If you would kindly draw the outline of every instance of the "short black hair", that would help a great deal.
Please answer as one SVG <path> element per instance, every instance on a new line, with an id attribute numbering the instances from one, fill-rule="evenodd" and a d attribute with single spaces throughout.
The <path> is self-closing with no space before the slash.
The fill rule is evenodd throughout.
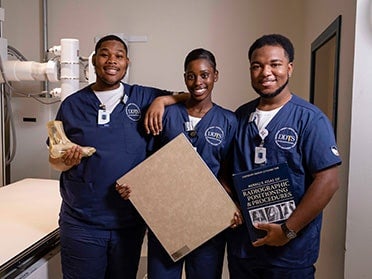
<path id="1" fill-rule="evenodd" d="M 281 46 L 284 50 L 289 62 L 293 62 L 294 58 L 294 49 L 293 45 L 290 40 L 286 37 L 282 35 L 278 34 L 268 34 L 270 35 L 265 35 L 257 39 L 251 46 L 249 50 L 248 55 L 249 60 L 251 60 L 252 55 L 255 50 L 262 47 L 267 45 L 274 46 Z"/>
<path id="2" fill-rule="evenodd" d="M 216 60 L 213 54 L 209 51 L 205 49 L 201 48 L 197 48 L 188 53 L 188 54 L 185 59 L 184 66 L 184 71 L 186 71 L 188 64 L 193 61 L 199 59 L 205 59 L 209 61 L 209 62 L 215 71 L 216 69 Z"/>
<path id="3" fill-rule="evenodd" d="M 126 52 L 127 54 L 128 52 L 128 48 L 125 42 L 119 37 L 115 35 L 107 35 L 101 38 L 100 38 L 96 44 L 95 48 L 95 52 L 96 54 L 98 50 L 101 46 L 103 42 L 112 40 L 121 42 L 123 45 Z"/>

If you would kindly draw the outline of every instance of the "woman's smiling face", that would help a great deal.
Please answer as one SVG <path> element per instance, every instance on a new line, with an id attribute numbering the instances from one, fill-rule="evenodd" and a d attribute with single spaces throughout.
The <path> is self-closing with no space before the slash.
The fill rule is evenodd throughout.
<path id="1" fill-rule="evenodd" d="M 190 93 L 192 98 L 200 102 L 201 101 L 207 99 L 211 99 L 211 94 L 214 86 L 214 82 L 218 81 L 218 71 L 215 70 L 211 64 L 207 59 L 200 58 L 192 61 L 188 64 L 185 71 L 184 76 L 185 83 Z"/>

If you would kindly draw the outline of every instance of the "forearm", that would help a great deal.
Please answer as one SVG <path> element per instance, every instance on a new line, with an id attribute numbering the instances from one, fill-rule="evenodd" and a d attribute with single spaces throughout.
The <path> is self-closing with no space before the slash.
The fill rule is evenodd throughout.
<path id="1" fill-rule="evenodd" d="M 162 128 L 162 119 L 164 112 L 165 107 L 174 104 L 181 102 L 185 102 L 189 97 L 189 93 L 184 93 L 178 94 L 174 93 L 173 95 L 161 96 L 156 98 L 152 103 L 147 111 L 145 115 L 144 121 L 144 125 L 145 129 L 148 134 L 152 133 L 153 135 L 157 135 L 161 132 Z"/>
<path id="2" fill-rule="evenodd" d="M 161 100 L 164 106 L 167 106 L 181 102 L 184 102 L 188 100 L 190 95 L 188 93 L 184 92 L 173 92 L 173 94 L 172 95 L 162 96 L 157 98 L 160 100 Z"/>
<path id="3" fill-rule="evenodd" d="M 337 166 L 328 169 L 320 172 L 315 175 L 315 179 L 306 192 L 301 201 L 297 206 L 296 210 L 292 214 L 286 222 L 288 227 L 292 229 L 297 232 L 301 230 L 319 215 L 327 205 L 330 201 L 332 197 L 337 190 L 339 186 L 338 171 Z"/>
<path id="4" fill-rule="evenodd" d="M 337 190 L 339 184 L 337 174 L 337 167 L 332 167 L 332 168 L 322 171 L 314 175 L 315 179 L 308 189 L 295 210 L 286 222 L 288 228 L 298 233 L 320 214 L 329 202 L 334 194 Z M 253 246 L 258 247 L 263 245 L 278 246 L 282 246 L 290 241 L 283 232 L 280 225 L 275 223 L 257 223 L 256 228 L 267 231 L 267 236 L 260 239 L 254 242 Z"/>

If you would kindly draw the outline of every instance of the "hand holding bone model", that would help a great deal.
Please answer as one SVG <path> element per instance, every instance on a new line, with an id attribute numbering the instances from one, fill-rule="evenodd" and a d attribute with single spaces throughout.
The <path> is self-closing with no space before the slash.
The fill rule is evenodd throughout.
<path id="1" fill-rule="evenodd" d="M 58 158 L 62 157 L 66 150 L 72 147 L 77 145 L 69 140 L 66 135 L 63 128 L 63 122 L 54 120 L 56 121 L 49 121 L 47 124 L 49 140 L 49 153 L 52 158 Z M 83 151 L 83 156 L 87 157 L 92 155 L 97 150 L 93 147 L 84 146 L 86 147 L 81 147 L 82 153 Z"/>

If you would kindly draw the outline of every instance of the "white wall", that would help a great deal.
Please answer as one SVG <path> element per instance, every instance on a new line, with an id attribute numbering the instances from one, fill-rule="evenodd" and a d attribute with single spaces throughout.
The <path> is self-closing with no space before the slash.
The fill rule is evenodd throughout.
<path id="1" fill-rule="evenodd" d="M 348 199 L 347 230 L 346 237 L 345 278 L 371 278 L 372 269 L 371 265 L 372 251 L 372 224 L 368 215 L 372 212 L 372 196 L 371 185 L 372 177 L 371 166 L 372 150 L 371 146 L 372 142 L 372 131 L 370 128 L 372 116 L 372 97 L 371 92 L 372 84 L 370 62 L 372 63 L 372 54 L 371 56 L 372 42 L 371 1 L 367 0 L 357 0 L 357 10 L 355 48 L 353 83 L 351 126 L 350 159 L 350 169 Z"/>

